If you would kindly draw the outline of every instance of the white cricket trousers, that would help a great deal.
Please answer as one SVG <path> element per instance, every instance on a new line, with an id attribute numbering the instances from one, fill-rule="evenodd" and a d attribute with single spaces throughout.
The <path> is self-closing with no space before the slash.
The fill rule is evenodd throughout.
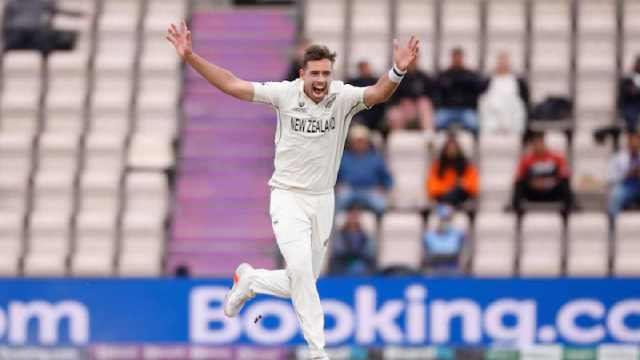
<path id="1" fill-rule="evenodd" d="M 271 193 L 270 214 L 277 243 L 286 263 L 286 270 L 273 270 L 257 269 L 251 287 L 254 292 L 286 298 L 291 298 L 295 310 L 305 339 L 309 345 L 311 359 L 328 359 L 324 350 L 325 343 L 324 328 L 324 315 L 316 285 L 316 280 L 320 273 L 333 223 L 334 209 L 334 192 L 318 195 L 314 195 L 288 190 L 274 188 Z"/>

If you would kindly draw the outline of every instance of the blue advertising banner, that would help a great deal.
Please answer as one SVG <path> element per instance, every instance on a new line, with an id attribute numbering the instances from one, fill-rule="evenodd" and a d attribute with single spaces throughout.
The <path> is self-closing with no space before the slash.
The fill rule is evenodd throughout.
<path id="1" fill-rule="evenodd" d="M 318 284 L 326 316 L 325 328 L 328 346 L 357 345 L 363 346 L 406 345 L 524 346 L 532 344 L 562 344 L 574 346 L 591 346 L 603 343 L 640 344 L 640 281 L 635 279 L 518 279 L 500 280 L 478 279 L 386 278 L 324 278 Z M 153 343 L 213 345 L 218 346 L 241 345 L 275 346 L 304 344 L 295 313 L 288 300 L 259 296 L 247 303 L 239 317 L 226 319 L 220 305 L 231 282 L 223 280 L 177 280 L 169 279 L 139 280 L 114 279 L 98 280 L 65 279 L 57 280 L 17 279 L 0 281 L 0 344 L 13 346 L 36 345 L 65 346 L 69 345 Z"/>

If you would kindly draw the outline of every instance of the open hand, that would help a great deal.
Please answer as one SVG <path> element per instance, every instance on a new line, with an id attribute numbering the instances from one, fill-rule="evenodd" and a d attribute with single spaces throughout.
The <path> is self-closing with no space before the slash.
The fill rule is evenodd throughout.
<path id="1" fill-rule="evenodd" d="M 406 71 L 410 65 L 412 65 L 416 61 L 419 50 L 419 41 L 413 34 L 405 46 L 400 47 L 398 40 L 394 38 L 393 45 L 394 48 L 393 53 L 394 63 L 397 68 L 402 71 Z"/>
<path id="2" fill-rule="evenodd" d="M 165 38 L 175 47 L 178 54 L 183 60 L 192 53 L 192 38 L 191 33 L 188 29 L 184 19 L 181 23 L 179 31 L 175 24 L 171 24 L 168 30 L 168 34 Z"/>

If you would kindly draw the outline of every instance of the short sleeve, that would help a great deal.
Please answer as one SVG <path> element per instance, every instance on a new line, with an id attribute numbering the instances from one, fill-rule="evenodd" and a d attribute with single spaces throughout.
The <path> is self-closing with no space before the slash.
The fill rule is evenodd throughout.
<path id="1" fill-rule="evenodd" d="M 347 84 L 345 84 L 342 90 L 342 94 L 347 105 L 350 111 L 355 111 L 355 113 L 367 109 L 369 109 L 364 102 L 364 92 L 367 87 L 358 87 Z"/>
<path id="2" fill-rule="evenodd" d="M 252 82 L 254 89 L 254 96 L 252 101 L 262 103 L 269 104 L 275 107 L 280 107 L 280 101 L 285 95 L 287 88 L 287 82 Z"/>

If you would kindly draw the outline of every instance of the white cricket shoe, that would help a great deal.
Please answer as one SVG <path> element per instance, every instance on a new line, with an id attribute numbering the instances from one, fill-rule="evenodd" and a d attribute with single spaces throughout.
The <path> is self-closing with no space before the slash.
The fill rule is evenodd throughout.
<path id="1" fill-rule="evenodd" d="M 233 286 L 226 295 L 224 300 L 223 307 L 224 314 L 228 317 L 234 317 L 240 312 L 246 301 L 256 296 L 255 293 L 250 289 L 251 281 L 251 276 L 254 271 L 253 267 L 247 263 L 241 263 L 234 272 L 233 279 L 234 283 Z"/>

